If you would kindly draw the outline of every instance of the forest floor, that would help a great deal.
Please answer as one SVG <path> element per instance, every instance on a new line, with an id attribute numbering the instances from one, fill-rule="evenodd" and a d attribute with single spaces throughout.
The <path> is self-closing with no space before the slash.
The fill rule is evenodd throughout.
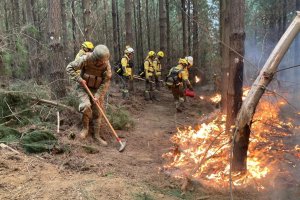
<path id="1" fill-rule="evenodd" d="M 195 125 L 200 117 L 215 110 L 214 106 L 197 98 L 189 100 L 186 106 L 186 111 L 179 113 L 175 112 L 172 96 L 169 91 L 163 90 L 160 94 L 160 102 L 147 102 L 143 100 L 142 91 L 138 91 L 136 97 L 124 102 L 117 90 L 111 92 L 111 101 L 126 105 L 136 126 L 128 131 L 118 131 L 122 138 L 126 138 L 127 144 L 125 151 L 120 154 L 116 149 L 117 145 L 112 138 L 105 135 L 106 139 L 111 141 L 107 147 L 99 146 L 89 139 L 85 143 L 93 146 L 99 151 L 92 154 L 85 151 L 80 147 L 81 141 L 68 139 L 68 135 L 72 132 L 79 132 L 79 127 L 70 127 L 59 134 L 58 138 L 62 141 L 67 141 L 72 144 L 72 149 L 67 153 L 54 155 L 46 153 L 36 155 L 23 153 L 20 148 L 18 154 L 6 149 L 0 149 L 0 199 L 98 199 L 109 200 L 113 199 L 128 200 L 157 200 L 164 199 L 168 200 L 187 199 L 195 200 L 206 199 L 229 199 L 229 191 L 220 191 L 206 188 L 199 184 L 183 194 L 181 190 L 182 182 L 161 172 L 164 162 L 162 154 L 168 152 L 172 146 L 170 138 L 177 128 L 184 125 Z M 235 199 L 258 199 L 258 194 L 241 191 L 235 193 Z"/>

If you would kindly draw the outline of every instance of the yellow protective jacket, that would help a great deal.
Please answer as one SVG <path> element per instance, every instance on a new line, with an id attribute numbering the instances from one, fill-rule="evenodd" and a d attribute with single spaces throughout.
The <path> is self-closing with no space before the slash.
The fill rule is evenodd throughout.
<path id="1" fill-rule="evenodd" d="M 91 54 L 86 54 L 88 55 L 84 55 L 68 64 L 66 68 L 67 73 L 70 77 L 73 80 L 79 82 L 83 79 L 86 80 L 88 87 L 92 88 L 96 90 L 95 97 L 104 97 L 110 85 L 111 75 L 112 77 L 111 67 L 109 63 L 110 62 L 100 63 L 92 58 Z M 82 73 L 80 74 L 77 73 L 77 70 L 82 70 Z"/>
<path id="2" fill-rule="evenodd" d="M 153 59 L 152 59 L 148 57 L 147 57 L 144 62 L 144 68 L 145 74 L 145 78 L 148 79 L 148 78 L 153 76 L 155 72 L 154 66 L 153 63 Z"/>
<path id="3" fill-rule="evenodd" d="M 156 57 L 154 61 L 153 60 L 153 65 L 155 72 L 155 76 L 161 76 L 162 65 L 160 59 Z"/>
<path id="4" fill-rule="evenodd" d="M 123 76 L 128 76 L 132 77 L 133 73 L 132 75 L 132 66 L 131 66 L 129 61 L 130 61 L 129 57 L 125 54 L 121 60 L 121 63 L 124 74 L 123 72 Z"/>
<path id="5" fill-rule="evenodd" d="M 190 89 L 192 89 L 192 86 L 189 80 L 189 72 L 187 68 L 188 67 L 184 67 L 180 64 L 176 66 L 176 69 L 179 71 L 178 76 L 179 79 L 182 83 L 185 89 L 187 87 Z"/>

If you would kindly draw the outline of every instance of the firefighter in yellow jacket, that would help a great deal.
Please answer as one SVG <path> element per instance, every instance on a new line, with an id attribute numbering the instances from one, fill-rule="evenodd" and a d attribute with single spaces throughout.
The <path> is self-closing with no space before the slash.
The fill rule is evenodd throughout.
<path id="1" fill-rule="evenodd" d="M 101 117 L 99 112 L 93 100 L 89 96 L 85 90 L 83 84 L 87 85 L 95 97 L 95 101 L 99 102 L 102 107 L 103 105 L 105 97 L 110 85 L 111 75 L 112 77 L 111 67 L 109 63 L 109 59 L 110 55 L 108 48 L 104 45 L 97 45 L 91 54 L 84 55 L 79 58 L 68 64 L 66 70 L 69 75 L 71 79 L 77 82 L 77 86 L 76 90 L 78 94 L 80 102 L 79 107 L 79 111 L 83 113 L 82 118 L 83 128 L 80 134 L 80 138 L 84 139 L 88 136 L 89 132 L 89 124 L 91 120 L 93 123 L 94 131 L 94 135 L 96 139 L 104 145 L 107 145 L 106 141 L 103 140 L 100 136 L 100 129 Z M 83 71 L 79 74 L 75 71 L 81 70 Z"/>
<path id="2" fill-rule="evenodd" d="M 147 56 L 144 62 L 144 70 L 146 82 L 145 89 L 145 100 L 154 100 L 155 98 L 154 92 L 153 83 L 155 80 L 155 71 L 153 63 L 155 58 L 155 52 L 153 51 L 149 51 Z"/>
<path id="3" fill-rule="evenodd" d="M 189 74 L 188 70 L 193 65 L 185 58 L 180 58 L 178 62 L 178 65 L 170 69 L 169 73 L 166 79 L 166 84 L 168 87 L 172 92 L 175 102 L 176 111 L 181 112 L 183 111 L 183 103 L 185 100 L 184 89 L 188 88 L 191 90 L 193 90 L 192 86 L 189 80 Z"/>
<path id="4" fill-rule="evenodd" d="M 84 43 L 83 41 L 81 48 L 77 54 L 75 58 L 75 60 L 79 59 L 82 56 L 93 52 L 94 47 L 93 43 L 89 41 L 85 41 Z M 80 70 L 77 70 L 77 73 L 80 74 Z"/>
<path id="5" fill-rule="evenodd" d="M 133 62 L 134 50 L 132 47 L 128 46 L 127 46 L 124 52 L 124 55 L 122 59 L 121 60 L 121 65 L 122 67 L 124 80 L 125 82 L 122 90 L 123 98 L 128 98 L 129 96 L 129 90 L 132 91 L 133 89 Z"/>
<path id="6" fill-rule="evenodd" d="M 155 74 L 154 72 L 155 80 L 155 88 L 158 90 L 160 90 L 161 82 L 161 78 L 162 64 L 161 62 L 164 57 L 164 53 L 163 51 L 159 51 L 157 54 L 157 55 L 154 61 L 153 62 L 154 70 Z"/>

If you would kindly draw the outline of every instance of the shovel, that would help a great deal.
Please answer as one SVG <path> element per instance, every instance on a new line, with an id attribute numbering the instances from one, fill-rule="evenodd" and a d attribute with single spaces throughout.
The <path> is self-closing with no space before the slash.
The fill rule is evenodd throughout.
<path id="1" fill-rule="evenodd" d="M 126 143 L 126 141 L 122 142 L 121 140 L 112 126 L 105 114 L 103 110 L 100 106 L 97 101 L 94 100 L 95 97 L 94 96 L 91 92 L 89 88 L 88 88 L 86 84 L 82 84 L 87 92 L 88 92 L 89 95 L 93 100 L 97 107 L 99 111 L 102 115 L 104 118 L 106 122 L 110 128 L 113 134 L 116 138 L 120 145 L 120 149 L 119 147 L 118 151 L 121 152 L 125 149 Z"/>

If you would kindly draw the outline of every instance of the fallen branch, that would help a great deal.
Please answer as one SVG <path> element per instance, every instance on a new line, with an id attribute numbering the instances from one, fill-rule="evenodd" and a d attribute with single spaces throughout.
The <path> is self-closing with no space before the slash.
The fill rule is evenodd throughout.
<path id="1" fill-rule="evenodd" d="M 3 143 L 0 143 L 0 147 L 4 149 L 5 149 L 5 148 L 10 150 L 15 153 L 19 154 L 21 153 L 11 147 Z"/>

